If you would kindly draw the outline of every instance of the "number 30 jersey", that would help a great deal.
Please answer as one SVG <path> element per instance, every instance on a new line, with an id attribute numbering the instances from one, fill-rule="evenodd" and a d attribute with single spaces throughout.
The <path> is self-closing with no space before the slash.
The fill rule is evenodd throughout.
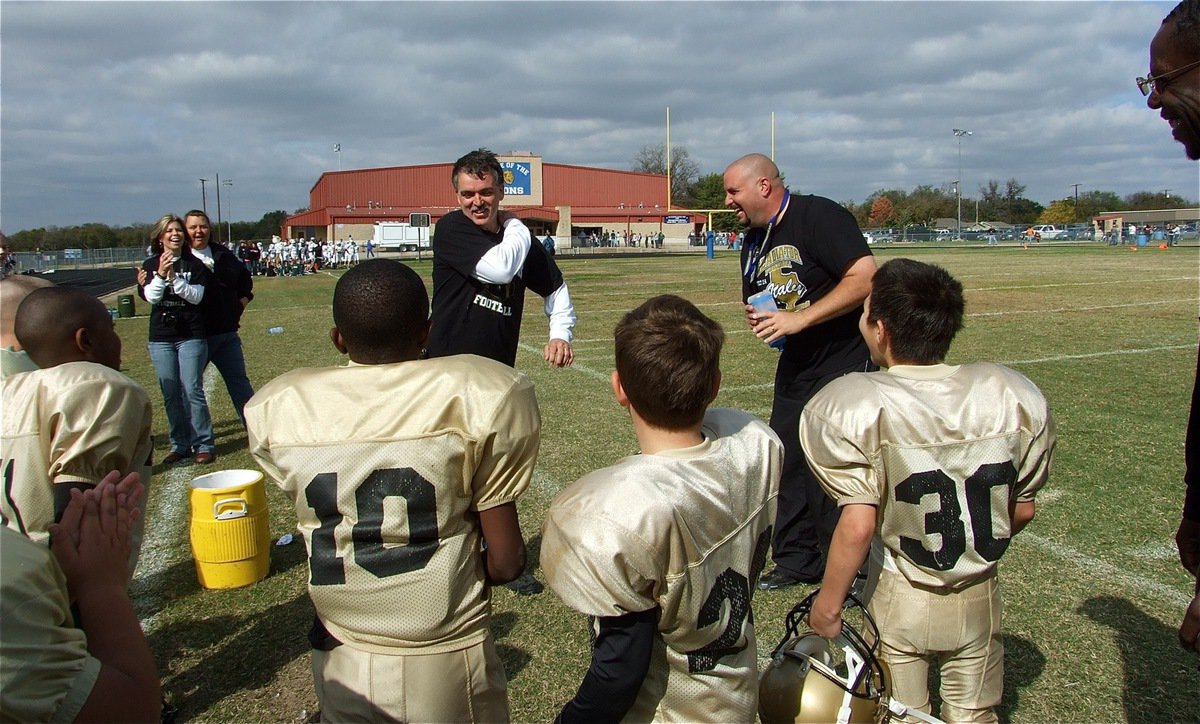
<path id="1" fill-rule="evenodd" d="M 613 617 L 659 607 L 658 633 L 649 670 L 627 720 L 753 721 L 757 703 L 756 647 L 749 601 L 768 553 L 783 455 L 781 441 L 763 422 L 735 410 L 715 409 L 707 412 L 703 426 L 704 442 L 695 447 L 628 457 L 607 468 L 590 473 L 563 490 L 551 504 L 544 527 L 540 560 L 548 585 L 570 608 L 593 617 Z"/>
<path id="2" fill-rule="evenodd" d="M 491 608 L 485 587 L 478 512 L 516 500 L 528 488 L 540 443 L 540 419 L 532 384 L 509 366 L 471 355 L 390 364 L 298 369 L 276 378 L 254 396 L 245 409 L 252 456 L 295 502 L 298 526 L 308 548 L 310 571 L 309 592 L 321 621 L 336 638 L 357 648 L 382 653 L 434 653 L 457 650 L 484 640 Z"/>
<path id="3" fill-rule="evenodd" d="M 1048 477 L 1056 439 L 1054 422 L 1044 396 L 1029 379 L 1009 368 L 987 362 L 963 365 L 895 366 L 886 371 L 850 374 L 830 382 L 806 405 L 799 424 L 800 441 L 809 464 L 827 493 L 841 505 L 866 503 L 877 506 L 878 535 L 899 572 L 913 584 L 958 590 L 991 573 L 1012 537 L 1010 503 L 1031 501 Z"/>

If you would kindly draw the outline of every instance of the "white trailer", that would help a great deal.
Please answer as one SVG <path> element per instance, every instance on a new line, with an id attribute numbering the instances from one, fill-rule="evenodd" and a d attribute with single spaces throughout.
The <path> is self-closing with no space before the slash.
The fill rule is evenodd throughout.
<path id="1" fill-rule="evenodd" d="M 384 221 L 374 223 L 373 243 L 376 248 L 383 249 L 397 249 L 401 251 L 412 251 L 431 248 L 428 226 L 413 226 L 407 222 L 390 222 Z"/>

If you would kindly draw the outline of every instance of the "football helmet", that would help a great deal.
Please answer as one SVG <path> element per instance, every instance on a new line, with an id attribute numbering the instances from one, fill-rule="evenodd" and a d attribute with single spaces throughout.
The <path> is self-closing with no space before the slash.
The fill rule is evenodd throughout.
<path id="1" fill-rule="evenodd" d="M 890 673 L 884 663 L 877 658 L 879 636 L 876 624 L 858 598 L 849 594 L 843 614 L 842 632 L 829 641 L 809 629 L 801 634 L 801 626 L 806 627 L 816 590 L 787 614 L 785 635 L 773 651 L 768 666 L 759 677 L 759 715 L 763 723 L 790 722 L 809 724 L 883 724 L 890 719 Z M 849 612 L 856 620 L 860 613 L 866 636 L 844 619 Z"/>

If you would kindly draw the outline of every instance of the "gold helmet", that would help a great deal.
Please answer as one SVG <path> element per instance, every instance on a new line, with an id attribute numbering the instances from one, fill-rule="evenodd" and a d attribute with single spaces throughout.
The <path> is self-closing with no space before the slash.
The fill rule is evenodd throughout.
<path id="1" fill-rule="evenodd" d="M 848 610 L 843 612 L 842 632 L 830 641 L 811 631 L 800 633 L 801 624 L 805 624 L 817 591 L 816 590 L 788 613 L 784 637 L 772 652 L 770 663 L 760 676 L 759 691 L 759 715 L 763 723 L 792 722 L 799 724 L 883 724 L 889 720 L 890 672 L 877 657 L 879 635 L 877 626 L 860 601 L 852 595 L 847 597 Z M 861 614 L 867 638 L 844 619 L 851 610 Z"/>

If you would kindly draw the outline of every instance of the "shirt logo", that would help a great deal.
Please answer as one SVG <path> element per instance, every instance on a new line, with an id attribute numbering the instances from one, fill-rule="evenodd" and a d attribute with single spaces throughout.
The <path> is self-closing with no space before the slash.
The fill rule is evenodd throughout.
<path id="1" fill-rule="evenodd" d="M 474 298 L 473 303 L 490 311 L 498 313 L 506 317 L 512 317 L 512 310 L 510 306 L 498 300 L 491 299 L 481 294 L 476 294 Z"/>

